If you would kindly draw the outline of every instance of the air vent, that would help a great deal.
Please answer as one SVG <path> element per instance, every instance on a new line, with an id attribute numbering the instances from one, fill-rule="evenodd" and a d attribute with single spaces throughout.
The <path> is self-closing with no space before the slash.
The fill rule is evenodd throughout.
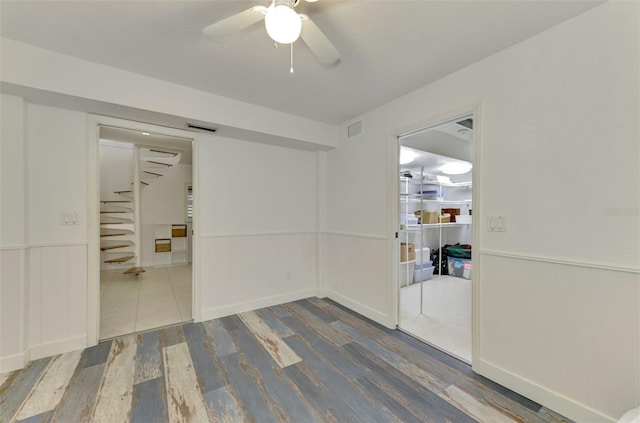
<path id="1" fill-rule="evenodd" d="M 363 131 L 363 125 L 362 121 L 358 121 L 349 125 L 347 128 L 347 140 L 349 140 L 361 135 L 362 135 Z"/>
<path id="2" fill-rule="evenodd" d="M 218 130 L 215 128 L 207 127 L 200 125 L 194 124 L 190 122 L 187 122 L 187 127 L 189 128 L 207 131 L 214 133 Z"/>

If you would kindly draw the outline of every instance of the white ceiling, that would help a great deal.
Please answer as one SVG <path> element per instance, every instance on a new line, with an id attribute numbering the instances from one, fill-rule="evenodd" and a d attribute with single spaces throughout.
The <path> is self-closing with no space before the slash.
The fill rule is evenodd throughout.
<path id="1" fill-rule="evenodd" d="M 448 176 L 453 183 L 466 182 L 471 182 L 472 175 L 471 171 L 460 175 L 447 175 L 442 170 L 443 166 L 454 163 L 472 164 L 474 130 L 456 123 L 467 118 L 461 118 L 409 134 L 400 138 L 401 150 L 412 152 L 415 159 L 409 163 L 400 166 L 401 171 L 409 170 L 417 176 L 423 172 L 430 175 Z"/>
<path id="2" fill-rule="evenodd" d="M 289 47 L 284 45 L 275 50 L 261 22 L 244 31 L 213 42 L 206 40 L 201 31 L 205 26 L 266 1 L 95 1 L 1 1 L 0 5 L 0 34 L 5 37 L 81 58 L 327 123 L 339 124 L 451 73 L 583 12 L 603 1 L 542 1 L 538 0 L 460 1 L 385 1 L 323 0 L 316 3 L 300 2 L 297 10 L 310 16 L 342 54 L 341 62 L 324 68 L 300 40 L 294 44 L 295 74 L 289 75 Z"/>

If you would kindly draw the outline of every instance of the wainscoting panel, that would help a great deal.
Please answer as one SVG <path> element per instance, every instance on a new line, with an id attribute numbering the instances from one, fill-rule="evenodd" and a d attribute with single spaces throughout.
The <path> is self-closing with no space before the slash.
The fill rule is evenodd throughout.
<path id="1" fill-rule="evenodd" d="M 32 359 L 34 359 L 64 351 L 68 351 L 69 345 L 79 345 L 78 348 L 82 347 L 86 340 L 87 324 L 87 260 L 86 245 L 39 246 L 30 248 L 29 291 L 29 344 L 32 351 Z"/>
<path id="2" fill-rule="evenodd" d="M 348 307 L 382 324 L 389 326 L 395 323 L 395 317 L 391 315 L 393 308 L 388 300 L 392 297 L 394 286 L 393 280 L 389 280 L 387 264 L 388 263 L 387 238 L 373 235 L 330 232 L 327 235 L 327 296 Z"/>
<path id="3" fill-rule="evenodd" d="M 474 367 L 485 375 L 531 397 L 578 421 L 614 421 L 627 410 L 639 405 L 640 391 L 640 274 L 634 271 L 601 269 L 574 264 L 547 262 L 541 260 L 500 256 L 492 254 L 480 254 L 482 274 L 480 290 L 480 347 Z"/>
<path id="4" fill-rule="evenodd" d="M 317 283 L 317 232 L 304 233 L 240 234 L 206 235 L 201 237 L 200 265 L 202 282 L 202 320 L 224 316 L 315 295 Z"/>
<path id="5" fill-rule="evenodd" d="M 0 373 L 20 368 L 25 364 L 25 313 L 26 309 L 25 298 L 25 282 L 27 250 L 24 246 L 8 249 L 0 249 L 0 369 Z"/>

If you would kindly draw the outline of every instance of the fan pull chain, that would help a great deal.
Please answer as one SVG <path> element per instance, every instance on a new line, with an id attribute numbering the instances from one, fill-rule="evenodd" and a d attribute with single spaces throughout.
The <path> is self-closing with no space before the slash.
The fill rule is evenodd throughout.
<path id="1" fill-rule="evenodd" d="M 292 74 L 294 73 L 293 62 L 293 43 L 294 45 L 293 41 L 290 45 L 291 45 L 290 62 L 290 74 Z"/>

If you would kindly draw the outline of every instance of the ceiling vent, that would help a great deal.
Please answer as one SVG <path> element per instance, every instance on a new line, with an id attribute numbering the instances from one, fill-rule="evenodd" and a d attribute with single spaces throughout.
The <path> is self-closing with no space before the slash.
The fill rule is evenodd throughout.
<path id="1" fill-rule="evenodd" d="M 363 134 L 363 125 L 362 121 L 358 121 L 349 125 L 347 128 L 347 140 L 350 140 Z"/>

